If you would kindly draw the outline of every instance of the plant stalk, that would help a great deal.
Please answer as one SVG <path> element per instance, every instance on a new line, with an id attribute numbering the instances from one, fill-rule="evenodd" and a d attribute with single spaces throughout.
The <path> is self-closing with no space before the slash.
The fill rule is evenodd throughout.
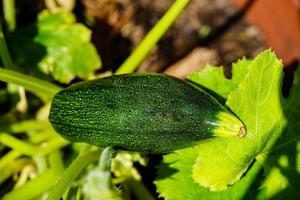
<path id="1" fill-rule="evenodd" d="M 176 0 L 176 1 L 160 20 L 159 20 L 146 36 L 139 45 L 134 51 L 125 61 L 116 72 L 116 74 L 122 74 L 134 72 L 135 70 L 149 53 L 165 33 L 168 29 L 174 22 L 178 16 L 184 9 L 189 2 L 189 0 Z"/>

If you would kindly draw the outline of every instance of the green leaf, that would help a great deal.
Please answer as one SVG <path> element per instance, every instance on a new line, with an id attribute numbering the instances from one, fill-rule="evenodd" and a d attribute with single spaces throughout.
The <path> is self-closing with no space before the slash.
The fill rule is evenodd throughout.
<path id="1" fill-rule="evenodd" d="M 282 122 L 284 118 L 282 113 L 280 101 L 282 65 L 271 51 L 266 51 L 261 54 L 250 64 L 248 73 L 241 82 L 236 90 L 229 94 L 227 105 L 234 113 L 238 115 L 245 124 L 247 128 L 247 135 L 242 139 L 226 139 L 222 138 L 214 140 L 203 145 L 199 145 L 198 149 L 199 155 L 193 169 L 193 176 L 196 182 L 203 186 L 215 191 L 226 189 L 228 185 L 235 183 L 243 174 L 254 159 L 265 147 L 270 138 L 276 138 L 281 132 Z"/>
<path id="2" fill-rule="evenodd" d="M 156 187 L 157 185 L 157 190 L 161 197 L 167 200 L 180 200 L 184 199 L 189 200 L 201 199 L 210 200 L 238 199 L 247 196 L 253 197 L 253 192 L 251 188 L 252 183 L 256 180 L 256 176 L 261 170 L 261 165 L 257 162 L 253 165 L 251 167 L 243 178 L 231 187 L 224 191 L 218 192 L 212 192 L 205 188 L 201 187 L 193 180 L 191 172 L 192 172 L 193 165 L 198 156 L 198 152 L 191 148 L 187 148 L 175 152 L 171 154 L 164 156 L 164 162 L 159 165 L 158 170 L 158 176 L 155 182 Z"/>
<path id="3" fill-rule="evenodd" d="M 251 142 L 255 143 L 256 149 L 256 154 L 259 154 L 266 147 L 269 142 L 274 142 L 274 138 L 279 137 L 283 127 L 285 126 L 285 120 L 281 106 L 281 84 L 283 67 L 281 61 L 276 58 L 275 54 L 268 50 L 262 53 L 253 61 L 249 67 L 249 71 L 248 73 L 240 84 L 237 90 L 236 90 L 230 94 L 226 103 L 231 109 L 245 124 L 247 128 L 247 139 Z"/>
<path id="4" fill-rule="evenodd" d="M 38 65 L 40 69 L 47 74 L 52 73 L 55 79 L 63 83 L 68 83 L 77 76 L 86 80 L 95 70 L 100 68 L 100 59 L 95 48 L 90 41 L 91 39 L 91 31 L 83 25 L 76 22 L 73 14 L 64 10 L 58 10 L 53 13 L 51 13 L 47 10 L 40 12 L 38 19 L 38 34 L 35 38 L 35 41 L 45 46 L 46 48 L 47 54 Z"/>
<path id="5" fill-rule="evenodd" d="M 210 65 L 204 66 L 206 67 L 202 70 L 197 72 L 192 73 L 191 75 L 187 77 L 187 79 L 197 83 L 211 90 L 222 97 L 226 99 L 230 93 L 231 92 L 238 87 L 239 84 L 246 74 L 248 70 L 248 66 L 250 65 L 251 61 L 244 58 L 242 59 L 237 61 L 237 62 L 233 64 L 232 69 L 232 78 L 228 79 L 224 76 L 223 67 L 217 67 Z"/>
<path id="6" fill-rule="evenodd" d="M 225 190 L 227 186 L 232 184 L 239 180 L 240 178 L 247 169 L 254 159 L 256 151 L 255 150 L 255 144 L 251 143 L 248 139 L 223 139 L 219 139 L 213 140 L 197 147 L 198 156 L 193 167 L 192 175 L 195 181 L 203 187 L 208 188 L 212 191 L 216 191 Z"/>
<path id="7" fill-rule="evenodd" d="M 287 198 L 292 199 L 300 199 L 300 193 L 299 189 L 300 181 L 300 142 L 298 141 L 290 144 L 276 153 L 275 152 L 268 156 L 267 160 L 264 162 L 263 166 L 264 170 L 264 174 L 266 177 L 260 187 L 263 190 L 257 195 L 264 196 L 264 199 L 283 199 Z"/>
<path id="8" fill-rule="evenodd" d="M 265 198 L 283 199 L 285 198 L 296 199 L 300 199 L 300 192 L 298 187 L 300 184 L 300 136 L 298 130 L 300 130 L 300 68 L 295 72 L 295 77 L 293 87 L 289 99 L 285 102 L 284 107 L 284 112 L 286 117 L 288 121 L 288 124 L 285 130 L 281 136 L 277 141 L 273 147 L 273 151 L 269 154 L 266 160 L 263 164 L 264 169 L 266 177 L 261 186 L 263 189 L 260 195 L 264 195 Z"/>
<path id="9" fill-rule="evenodd" d="M 278 138 L 284 125 L 284 119 L 281 108 L 280 101 L 280 88 L 282 72 L 282 64 L 269 49 L 259 55 L 249 66 L 248 72 L 246 75 L 242 73 L 243 78 L 234 78 L 240 74 L 233 74 L 233 79 L 235 83 L 229 84 L 225 84 L 227 93 L 231 91 L 229 88 L 235 89 L 228 96 L 227 106 L 237 114 L 247 126 L 247 135 L 242 139 L 216 139 L 203 143 L 196 147 L 190 148 L 188 154 L 192 152 L 195 156 L 184 159 L 179 157 L 179 152 L 188 150 L 180 150 L 170 155 L 164 156 L 164 163 L 168 163 L 168 159 L 171 156 L 175 157 L 171 166 L 176 174 L 171 177 L 156 181 L 157 187 L 161 195 L 167 199 L 178 199 L 173 197 L 171 193 L 181 193 L 185 198 L 192 199 L 213 199 L 220 194 L 223 196 L 234 196 L 239 194 L 240 199 L 246 192 L 245 188 L 249 188 L 255 177 L 248 177 L 253 167 L 259 165 L 256 161 L 249 171 L 241 180 L 225 191 L 219 192 L 210 192 L 200 186 L 208 187 L 211 190 L 223 190 L 240 179 L 240 178 L 254 160 L 256 156 L 263 152 L 270 142 L 276 140 L 271 138 Z M 184 185 L 180 183 L 185 179 L 188 181 L 186 190 L 173 191 L 166 189 L 172 185 L 173 190 L 176 190 L 176 185 Z M 205 86 L 210 86 L 209 89 L 226 97 L 226 94 L 212 86 L 208 84 Z M 160 169 L 160 177 L 167 176 L 168 170 Z M 220 76 L 215 76 L 215 82 L 224 81 Z M 196 182 L 200 184 L 197 188 L 188 187 Z M 184 179 L 173 179 L 177 175 Z M 187 156 L 187 152 L 183 152 L 181 156 Z M 251 179 L 251 181 L 246 181 L 243 179 Z M 183 177 L 194 177 L 191 179 Z M 235 86 L 241 81 L 238 87 Z M 259 170 L 255 170 L 257 175 Z M 191 194 L 199 194 L 195 196 Z M 192 80 L 196 82 L 200 81 Z"/>

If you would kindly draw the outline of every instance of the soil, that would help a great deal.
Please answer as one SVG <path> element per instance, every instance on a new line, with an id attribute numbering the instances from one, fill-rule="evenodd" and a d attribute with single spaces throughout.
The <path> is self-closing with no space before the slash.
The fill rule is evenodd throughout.
<path id="1" fill-rule="evenodd" d="M 188 65 L 192 65 L 190 71 L 184 72 L 184 76 L 188 74 L 191 70 L 199 69 L 207 63 L 226 66 L 230 66 L 232 62 L 244 56 L 252 58 L 266 47 L 263 36 L 257 27 L 249 24 L 242 17 L 236 18 L 235 17 L 239 10 L 228 0 L 191 0 L 188 6 L 165 35 L 159 42 L 156 47 L 139 67 L 138 71 L 144 72 L 146 71 L 163 72 L 170 66 L 177 71 L 176 67 L 183 68 Z M 105 70 L 115 70 L 119 66 L 141 41 L 145 35 L 170 6 L 175 1 L 171 0 L 141 0 L 137 1 L 133 0 L 82 0 L 82 4 L 84 9 L 84 15 L 94 19 L 93 32 L 93 40 L 101 56 Z M 201 52 L 193 56 L 191 53 L 199 48 L 201 48 Z M 174 72 L 176 76 L 179 72 Z"/>

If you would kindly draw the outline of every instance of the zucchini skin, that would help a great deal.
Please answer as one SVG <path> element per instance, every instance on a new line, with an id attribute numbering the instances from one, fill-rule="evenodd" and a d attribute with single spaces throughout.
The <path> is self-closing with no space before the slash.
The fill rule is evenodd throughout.
<path id="1" fill-rule="evenodd" d="M 49 120 L 57 132 L 67 139 L 74 142 L 84 142 L 103 147 L 111 146 L 117 149 L 121 149 L 146 153 L 168 153 L 178 149 L 193 145 L 204 139 L 215 137 L 216 135 L 214 130 L 223 125 L 217 115 L 221 113 L 226 113 L 236 121 L 232 125 L 240 127 L 243 126 L 239 120 L 211 96 L 207 93 L 196 86 L 187 82 L 167 75 L 155 73 L 148 73 L 144 74 L 132 73 L 134 74 L 117 75 L 100 79 L 80 82 L 72 85 L 56 94 L 53 100 L 49 116 Z M 226 127 L 231 127 L 231 124 L 226 124 Z"/>

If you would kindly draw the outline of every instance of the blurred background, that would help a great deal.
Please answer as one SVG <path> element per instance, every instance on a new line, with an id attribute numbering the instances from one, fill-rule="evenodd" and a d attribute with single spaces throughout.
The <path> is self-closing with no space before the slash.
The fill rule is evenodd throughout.
<path id="1" fill-rule="evenodd" d="M 230 66 L 232 62 L 244 56 L 252 58 L 264 49 L 271 47 L 284 62 L 288 66 L 293 65 L 299 60 L 300 50 L 300 9 L 298 0 L 191 0 L 183 12 L 139 67 L 138 71 L 143 72 L 148 71 L 165 72 L 181 77 L 201 68 L 207 63 L 218 65 Z M 66 0 L 21 0 L 16 2 L 16 29 L 27 26 L 35 21 L 39 12 L 46 8 L 52 10 L 61 7 L 74 13 L 77 21 L 83 23 L 92 30 L 92 40 L 102 61 L 102 72 L 109 70 L 115 71 L 120 65 L 125 60 L 154 25 L 172 4 L 174 0 L 166 0 L 162 1 L 156 0 Z"/>

